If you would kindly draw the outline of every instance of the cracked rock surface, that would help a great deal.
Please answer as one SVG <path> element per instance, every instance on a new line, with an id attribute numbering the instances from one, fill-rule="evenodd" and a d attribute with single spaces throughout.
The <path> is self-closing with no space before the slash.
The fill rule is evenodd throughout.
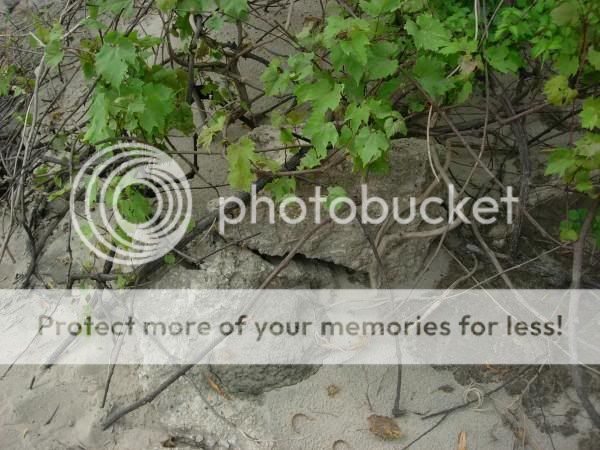
<path id="1" fill-rule="evenodd" d="M 409 198 L 425 190 L 432 180 L 432 174 L 428 165 L 426 141 L 412 138 L 394 141 L 390 154 L 390 172 L 384 175 L 370 175 L 368 179 L 368 197 L 381 197 L 391 208 L 396 200 L 399 213 L 409 204 Z M 298 180 L 296 194 L 306 202 L 307 208 L 306 220 L 294 225 L 284 222 L 276 209 L 274 225 L 269 223 L 269 208 L 263 202 L 256 206 L 256 221 L 251 221 L 249 207 L 242 223 L 225 226 L 224 238 L 232 240 L 261 233 L 244 244 L 264 255 L 285 256 L 297 243 L 299 238 L 315 226 L 315 206 L 308 199 L 315 194 L 315 185 Z M 331 262 L 359 272 L 368 272 L 374 260 L 373 251 L 364 233 L 375 236 L 379 225 L 366 224 L 363 228 L 355 221 L 349 224 L 330 224 L 318 230 L 303 244 L 298 253 L 308 258 Z M 430 241 L 425 239 L 396 242 L 387 248 L 382 258 L 392 287 L 412 278 L 418 273 L 426 256 Z M 349 197 L 359 200 L 361 196 L 361 187 L 357 173 L 352 173 L 352 163 L 346 161 L 319 175 L 319 183 L 325 186 L 339 186 L 344 188 Z M 414 220 L 407 225 L 394 224 L 390 230 L 392 235 L 417 229 L 422 224 L 418 213 Z M 372 202 L 367 209 L 370 217 L 379 218 L 379 206 Z M 271 148 L 277 145 L 260 142 L 262 148 Z M 326 217 L 327 211 L 322 209 L 322 220 Z M 357 218 L 362 210 L 357 207 Z M 273 134 L 261 133 L 263 137 Z M 327 195 L 326 188 L 321 195 Z M 289 216 L 293 214 L 291 205 Z M 345 217 L 343 211 L 339 217 Z"/>

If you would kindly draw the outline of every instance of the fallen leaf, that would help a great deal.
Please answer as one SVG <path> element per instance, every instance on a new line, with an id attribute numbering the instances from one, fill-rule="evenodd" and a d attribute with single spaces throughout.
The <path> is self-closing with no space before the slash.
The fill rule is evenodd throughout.
<path id="1" fill-rule="evenodd" d="M 341 440 L 338 440 L 333 443 L 332 450 L 350 450 L 351 448 L 349 444 L 345 441 L 340 439 Z"/>
<path id="2" fill-rule="evenodd" d="M 467 435 L 465 431 L 461 431 L 458 436 L 458 439 L 457 450 L 467 450 Z"/>
<path id="3" fill-rule="evenodd" d="M 369 431 L 375 435 L 385 440 L 393 440 L 401 438 L 403 434 L 398 426 L 395 421 L 391 418 L 377 415 L 373 414 L 367 418 L 369 425 Z"/>
<path id="4" fill-rule="evenodd" d="M 210 387 L 218 394 L 226 399 L 230 400 L 230 396 L 213 380 L 210 376 L 206 375 L 205 377 Z"/>
<path id="5" fill-rule="evenodd" d="M 161 442 L 162 447 L 165 448 L 176 448 L 177 446 L 177 445 L 174 438 L 172 437 L 170 437 L 166 440 Z"/>
<path id="6" fill-rule="evenodd" d="M 447 384 L 439 387 L 438 390 L 446 393 L 450 393 L 454 391 L 455 389 L 454 387 L 448 384 Z"/>
<path id="7" fill-rule="evenodd" d="M 327 387 L 327 393 L 329 397 L 333 397 L 337 395 L 338 394 L 340 390 L 339 387 L 333 384 L 332 384 Z"/>
<path id="8" fill-rule="evenodd" d="M 485 364 L 486 371 L 487 370 L 495 374 L 503 375 L 507 374 L 511 369 L 510 368 L 502 367 L 496 367 L 489 364 Z"/>
<path id="9" fill-rule="evenodd" d="M 182 436 L 171 436 L 166 440 L 161 442 L 162 448 L 180 448 L 184 447 L 193 448 L 207 449 L 208 448 L 204 440 L 200 441 Z"/>
<path id="10" fill-rule="evenodd" d="M 292 418 L 291 422 L 292 428 L 296 433 L 300 433 L 300 430 L 301 422 L 305 421 L 309 421 L 314 420 L 301 413 L 296 413 Z"/>

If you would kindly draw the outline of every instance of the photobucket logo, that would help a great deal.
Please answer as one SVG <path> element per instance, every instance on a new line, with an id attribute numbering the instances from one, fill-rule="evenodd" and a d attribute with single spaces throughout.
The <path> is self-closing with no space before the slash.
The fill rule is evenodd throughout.
<path id="1" fill-rule="evenodd" d="M 160 150 L 146 144 L 134 143 L 119 143 L 97 153 L 82 166 L 74 180 L 70 198 L 71 219 L 75 230 L 86 246 L 100 258 L 124 265 L 139 265 L 158 259 L 172 250 L 186 232 L 191 219 L 191 191 L 185 174 L 175 160 Z M 143 213 L 140 217 L 139 209 L 146 208 L 150 202 L 154 211 L 148 220 Z M 75 208 L 83 192 L 83 208 Z M 130 220 L 137 216 L 143 220 Z"/>
<path id="2" fill-rule="evenodd" d="M 325 210 L 333 222 L 341 225 L 349 224 L 358 219 L 364 224 L 382 224 L 391 214 L 397 223 L 407 225 L 418 219 L 432 225 L 440 225 L 445 222 L 450 225 L 458 221 L 468 224 L 472 223 L 465 210 L 473 199 L 469 197 L 458 198 L 458 193 L 453 185 L 448 185 L 447 200 L 434 196 L 426 198 L 419 205 L 416 197 L 409 197 L 407 207 L 401 206 L 401 198 L 394 197 L 391 203 L 378 196 L 369 196 L 367 185 L 362 184 L 360 200 L 358 204 L 351 197 L 341 196 L 333 199 Z M 309 209 L 313 211 L 311 220 L 316 224 L 322 223 L 322 209 L 328 198 L 321 195 L 321 187 L 316 186 L 314 195 L 308 198 L 308 203 L 302 198 L 295 196 L 286 197 L 277 207 L 270 197 L 257 195 L 256 187 L 252 186 L 250 209 L 250 222 L 255 225 L 258 221 L 258 207 L 264 205 L 267 209 L 267 222 L 274 225 L 276 212 L 284 223 L 294 225 L 306 221 Z M 471 215 L 478 224 L 496 224 L 501 208 L 501 204 L 505 204 L 506 224 L 512 224 L 514 203 L 518 203 L 518 197 L 513 196 L 513 189 L 509 186 L 499 202 L 493 197 L 485 196 L 474 201 L 471 207 Z M 224 234 L 226 224 L 239 224 L 245 219 L 248 207 L 239 197 L 220 197 L 219 202 L 219 231 Z M 432 214 L 433 205 L 438 205 L 437 212 L 443 204 L 448 210 L 447 218 L 442 217 L 438 214 Z M 237 206 L 237 215 L 227 215 L 232 210 L 232 206 Z M 295 214 L 289 213 L 292 208 Z"/>

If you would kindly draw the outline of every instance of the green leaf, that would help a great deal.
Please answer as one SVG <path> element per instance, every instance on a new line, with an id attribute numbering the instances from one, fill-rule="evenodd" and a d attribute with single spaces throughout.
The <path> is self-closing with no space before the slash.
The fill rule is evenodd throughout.
<path id="1" fill-rule="evenodd" d="M 559 6 L 552 10 L 551 15 L 552 19 L 554 23 L 560 26 L 578 25 L 579 21 L 579 11 L 577 3 L 573 1 L 568 1 L 563 3 Z"/>
<path id="2" fill-rule="evenodd" d="M 398 51 L 398 46 L 388 42 L 377 42 L 371 46 L 368 64 L 368 72 L 372 80 L 383 78 L 385 78 L 396 73 L 399 66 L 397 55 Z"/>
<path id="3" fill-rule="evenodd" d="M 473 86 L 471 82 L 469 81 L 465 81 L 462 85 L 461 89 L 458 92 L 454 101 L 454 104 L 457 105 L 461 104 L 468 100 L 471 96 L 473 90 Z"/>
<path id="4" fill-rule="evenodd" d="M 116 281 L 117 283 L 117 287 L 120 289 L 125 289 L 128 285 L 130 281 L 130 277 L 123 275 L 119 274 Z"/>
<path id="5" fill-rule="evenodd" d="M 351 152 L 360 159 L 362 167 L 365 168 L 371 163 L 380 158 L 389 148 L 389 142 L 384 133 L 378 130 L 373 130 L 367 127 L 363 127 L 360 131 L 356 138 Z"/>
<path id="6" fill-rule="evenodd" d="M 174 265 L 176 262 L 176 258 L 174 254 L 170 253 L 169 253 L 165 255 L 164 254 L 163 260 L 166 265 Z"/>
<path id="7" fill-rule="evenodd" d="M 227 115 L 223 113 L 217 113 L 210 118 L 209 123 L 203 127 L 200 133 L 198 138 L 198 142 L 204 149 L 209 151 L 213 140 L 215 136 L 223 130 L 226 124 L 227 120 Z"/>
<path id="8" fill-rule="evenodd" d="M 313 67 L 314 53 L 310 52 L 311 53 L 298 53 L 292 56 L 288 59 L 287 63 L 290 69 L 290 78 L 297 82 L 307 79 L 313 75 Z"/>
<path id="9" fill-rule="evenodd" d="M 485 52 L 486 58 L 492 67 L 502 73 L 515 73 L 522 65 L 522 61 L 520 56 L 517 51 L 505 44 L 505 45 L 494 47 L 488 47 Z"/>
<path id="10" fill-rule="evenodd" d="M 265 190 L 271 193 L 274 198 L 276 202 L 280 202 L 289 196 L 294 194 L 296 189 L 296 182 L 295 178 L 291 177 L 279 177 L 276 178 L 265 186 Z"/>
<path id="11" fill-rule="evenodd" d="M 580 116 L 582 123 L 582 127 L 586 128 L 591 130 L 596 127 L 600 127 L 600 98 L 589 97 L 583 101 L 583 109 L 580 114 Z"/>
<path id="12" fill-rule="evenodd" d="M 339 138 L 337 130 L 334 124 L 330 122 L 325 122 L 322 114 L 316 112 L 308 120 L 303 130 L 305 135 L 311 139 L 311 143 L 314 147 L 319 155 L 325 156 L 327 153 L 327 148 L 330 143 L 334 147 Z"/>
<path id="13" fill-rule="evenodd" d="M 221 14 L 213 13 L 210 18 L 206 21 L 206 27 L 210 30 L 214 31 L 218 31 L 222 29 L 225 23 L 223 16 Z"/>
<path id="14" fill-rule="evenodd" d="M 289 85 L 289 73 L 285 72 L 280 68 L 281 62 L 278 58 L 274 58 L 261 75 L 260 78 L 265 89 L 266 94 L 270 96 L 275 96 L 284 94 L 286 92 Z"/>
<path id="15" fill-rule="evenodd" d="M 595 158 L 600 156 L 600 134 L 588 133 L 576 142 L 577 154 L 582 156 L 586 158 Z"/>
<path id="16" fill-rule="evenodd" d="M 396 135 L 399 134 L 406 136 L 408 131 L 404 119 L 396 119 L 389 117 L 391 118 L 386 119 L 384 123 L 384 130 L 387 137 L 391 138 Z"/>
<path id="17" fill-rule="evenodd" d="M 247 0 L 220 0 L 218 3 L 221 9 L 225 15 L 237 20 L 241 20 L 245 19 L 248 15 L 248 4 Z"/>
<path id="18" fill-rule="evenodd" d="M 135 224 L 140 224 L 145 222 L 152 216 L 153 210 L 152 204 L 150 199 L 145 197 L 135 186 L 129 186 L 119 197 L 117 201 L 119 211 L 128 222 Z"/>
<path id="19" fill-rule="evenodd" d="M 566 53 L 561 53 L 555 61 L 554 65 L 559 74 L 568 77 L 572 76 L 576 74 L 579 67 L 579 56 Z"/>
<path id="20" fill-rule="evenodd" d="M 363 65 L 367 63 L 367 50 L 370 45 L 370 39 L 366 32 L 362 30 L 353 30 L 348 35 L 348 39 L 340 40 L 338 43 L 342 52 L 356 60 L 358 63 Z"/>
<path id="21" fill-rule="evenodd" d="M 569 87 L 568 80 L 564 75 L 557 75 L 547 81 L 544 87 L 544 92 L 549 102 L 554 105 L 560 106 L 572 102 L 577 95 L 577 91 Z"/>
<path id="22" fill-rule="evenodd" d="M 97 203 L 100 184 L 98 177 L 94 177 L 94 178 L 89 180 L 87 190 L 88 188 L 88 195 L 86 195 L 87 204 L 90 209 Z"/>
<path id="23" fill-rule="evenodd" d="M 295 140 L 292 130 L 291 130 L 287 128 L 281 128 L 280 131 L 280 137 L 279 135 L 280 140 L 284 145 L 293 144 Z"/>
<path id="24" fill-rule="evenodd" d="M 345 122 L 349 122 L 351 131 L 352 130 L 355 134 L 363 123 L 368 123 L 370 114 L 370 110 L 369 106 L 365 103 L 358 104 L 354 103 L 351 103 L 346 110 L 345 118 Z"/>
<path id="25" fill-rule="evenodd" d="M 422 14 L 417 17 L 416 23 L 409 19 L 406 23 L 405 28 L 408 34 L 412 36 L 416 47 L 427 50 L 437 51 L 441 48 L 449 45 L 451 41 L 451 34 L 438 19 L 429 14 Z"/>
<path id="26" fill-rule="evenodd" d="M 412 71 L 417 80 L 428 94 L 435 99 L 439 99 L 441 97 L 453 87 L 454 83 L 451 79 L 446 78 L 446 72 L 444 63 L 435 58 L 425 57 L 419 57 Z"/>
<path id="27" fill-rule="evenodd" d="M 589 48 L 587 58 L 590 63 L 596 70 L 600 71 L 600 51 L 595 50 L 594 46 Z"/>
<path id="28" fill-rule="evenodd" d="M 553 151 L 549 158 L 548 163 L 545 174 L 548 175 L 556 174 L 563 177 L 568 170 L 576 164 L 575 156 L 573 151 L 569 149 L 561 148 Z"/>
<path id="29" fill-rule="evenodd" d="M 127 14 L 130 12 L 133 6 L 133 0 L 98 0 L 94 2 L 98 7 L 98 12 L 101 14 L 107 12 L 117 14 L 123 11 Z"/>
<path id="30" fill-rule="evenodd" d="M 178 2 L 178 0 L 156 0 L 157 5 L 160 10 L 164 12 L 168 12 L 173 9 L 174 9 Z"/>
<path id="31" fill-rule="evenodd" d="M 0 68 L 0 97 L 8 95 L 10 91 L 12 82 L 14 78 L 15 72 L 15 66 L 8 66 L 6 67 Z"/>
<path id="32" fill-rule="evenodd" d="M 591 177 L 590 170 L 576 170 L 573 177 L 573 182 L 575 185 L 575 189 L 580 192 L 585 193 L 592 193 L 594 189 L 594 185 Z"/>
<path id="33" fill-rule="evenodd" d="M 94 236 L 94 233 L 90 224 L 88 221 L 86 221 L 80 224 L 80 230 L 85 237 L 89 240 L 90 239 Z"/>
<path id="34" fill-rule="evenodd" d="M 93 144 L 114 136 L 114 132 L 109 127 L 109 110 L 111 103 L 110 103 L 106 93 L 101 90 L 96 90 L 88 115 L 90 119 L 89 125 L 85 135 L 84 140 Z"/>
<path id="35" fill-rule="evenodd" d="M 126 37 L 116 32 L 111 32 L 106 35 L 104 44 L 96 56 L 96 62 L 95 66 L 98 74 L 115 88 L 119 87 L 126 76 L 129 64 L 133 64 L 136 60 L 136 52 L 133 43 Z"/>
<path id="36" fill-rule="evenodd" d="M 562 229 L 562 226 L 560 232 L 560 237 L 562 241 L 570 242 L 574 242 L 578 240 L 578 232 L 573 229 Z"/>
<path id="37" fill-rule="evenodd" d="M 62 61 L 64 57 L 64 53 L 62 47 L 63 30 L 61 25 L 57 23 L 53 27 L 49 35 L 49 40 L 45 47 L 45 60 L 49 67 L 53 68 L 59 65 Z"/>
<path id="38" fill-rule="evenodd" d="M 299 103 L 312 102 L 313 111 L 322 113 L 324 114 L 328 109 L 335 110 L 338 106 L 341 99 L 341 94 L 344 87 L 342 84 L 337 84 L 326 78 L 321 78 L 321 79 L 311 84 L 302 84 L 297 87 L 295 91 L 295 94 L 298 99 Z"/>
<path id="39" fill-rule="evenodd" d="M 148 83 L 143 86 L 143 94 L 145 107 L 143 111 L 139 116 L 139 123 L 143 130 L 153 137 L 157 132 L 162 133 L 166 132 L 166 124 L 168 115 L 174 110 L 175 106 L 173 100 L 173 90 L 163 84 Z"/>
<path id="40" fill-rule="evenodd" d="M 255 152 L 254 154 L 255 145 L 253 141 L 246 137 L 242 137 L 237 143 L 229 146 L 227 150 L 227 159 L 229 166 L 228 182 L 233 189 L 239 189 L 248 192 L 251 190 L 252 183 L 255 181 L 256 177 L 252 169 L 252 163 L 255 159 Z"/>
<path id="41" fill-rule="evenodd" d="M 395 0 L 369 0 L 368 2 L 364 0 L 360 0 L 359 4 L 362 10 L 371 16 L 376 17 L 394 12 L 402 7 L 402 2 Z"/>
<path id="42" fill-rule="evenodd" d="M 328 193 L 325 204 L 328 209 L 329 209 L 334 201 L 339 198 L 344 198 L 348 196 L 344 188 L 337 186 L 330 186 L 326 189 Z M 336 206 L 336 211 L 343 207 L 343 203 L 338 203 Z"/>
<path id="43" fill-rule="evenodd" d="M 317 150 L 313 148 L 308 151 L 306 155 L 302 158 L 300 166 L 301 169 L 311 169 L 319 166 L 322 160 L 325 158 L 326 154 L 324 155 L 320 154 Z"/>

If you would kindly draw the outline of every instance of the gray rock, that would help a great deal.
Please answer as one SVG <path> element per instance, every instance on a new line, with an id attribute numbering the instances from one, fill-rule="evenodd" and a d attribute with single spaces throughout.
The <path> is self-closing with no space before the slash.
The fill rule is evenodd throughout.
<path id="1" fill-rule="evenodd" d="M 208 259 L 199 270 L 191 270 L 178 266 L 173 268 L 161 279 L 153 283 L 156 288 L 166 289 L 170 288 L 185 289 L 242 289 L 257 288 L 276 266 L 247 249 L 234 246 L 216 254 Z M 257 395 L 276 388 L 293 385 L 316 373 L 318 366 L 310 365 L 221 365 L 208 368 L 218 379 L 220 385 L 229 393 L 236 395 Z M 329 288 L 334 287 L 333 271 L 324 264 L 302 261 L 293 261 L 273 282 L 271 288 Z M 198 258 L 223 245 L 222 241 L 213 245 L 202 241 L 189 251 L 194 256 Z"/>
<path id="2" fill-rule="evenodd" d="M 409 197 L 419 195 L 430 184 L 432 177 L 428 164 L 426 141 L 417 139 L 401 139 L 394 142 L 390 154 L 390 172 L 385 175 L 371 175 L 368 180 L 368 195 L 382 197 L 391 207 L 393 198 L 397 197 L 400 210 L 409 204 Z M 258 204 L 256 223 L 250 223 L 250 208 L 241 224 L 226 225 L 224 235 L 227 239 L 235 239 L 261 232 L 260 235 L 245 242 L 248 247 L 264 255 L 282 256 L 287 254 L 299 240 L 315 223 L 314 204 L 307 199 L 315 194 L 315 185 L 297 180 L 297 195 L 305 201 L 308 208 L 306 219 L 302 223 L 291 225 L 283 222 L 276 207 L 275 224 L 269 224 L 267 205 Z M 373 251 L 366 238 L 364 229 L 355 221 L 349 225 L 330 224 L 315 232 L 299 250 L 299 254 L 312 258 L 335 263 L 356 271 L 368 272 L 374 260 Z M 395 244 L 391 248 L 387 248 L 383 259 L 391 286 L 399 284 L 414 277 L 421 267 L 429 246 L 429 240 L 408 240 Z M 346 161 L 318 177 L 318 181 L 325 186 L 342 186 L 350 197 L 360 199 L 360 175 L 352 172 L 352 162 Z M 391 235 L 414 230 L 422 223 L 418 217 L 408 225 L 395 224 L 390 231 Z M 378 225 L 366 225 L 365 229 L 374 238 Z M 370 204 L 368 210 L 372 217 L 378 217 L 377 205 Z M 327 217 L 327 211 L 323 208 L 321 217 Z M 262 142 L 263 146 L 269 147 L 269 143 Z M 322 195 L 328 194 L 324 188 Z"/>
<path id="3" fill-rule="evenodd" d="M 236 395 L 259 395 L 265 392 L 278 388 L 294 385 L 315 374 L 318 370 L 320 366 L 308 365 L 220 365 L 216 366 L 210 366 L 210 370 L 218 379 L 221 386 L 224 386 L 228 393 Z"/>
<path id="4" fill-rule="evenodd" d="M 258 288 L 264 280 L 277 265 L 277 261 L 270 262 L 260 256 L 245 248 L 232 246 L 208 258 L 199 269 L 188 269 L 181 266 L 172 267 L 161 279 L 154 281 L 152 287 L 164 289 L 246 289 Z M 306 261 L 292 261 L 273 281 L 269 287 L 275 289 L 279 288 L 314 289 L 335 287 L 334 273 L 326 264 L 316 264 Z M 189 250 L 190 255 L 198 259 L 226 245 L 222 242 L 213 243 L 201 242 Z"/>

